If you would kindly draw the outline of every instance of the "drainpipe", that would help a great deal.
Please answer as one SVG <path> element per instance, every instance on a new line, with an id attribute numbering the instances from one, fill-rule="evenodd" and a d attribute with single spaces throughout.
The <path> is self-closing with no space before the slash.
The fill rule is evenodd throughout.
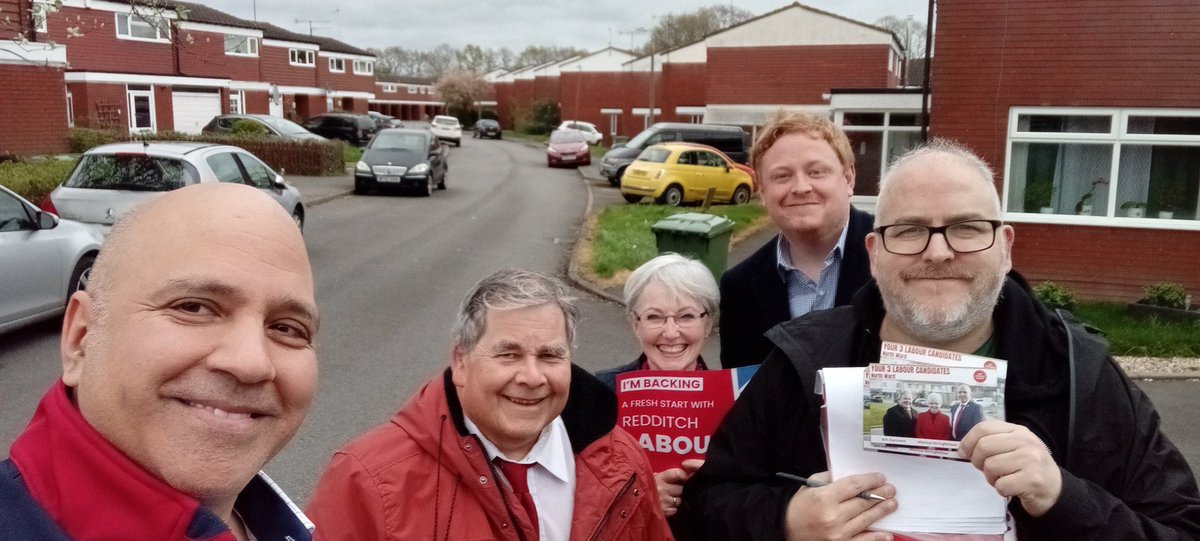
<path id="1" fill-rule="evenodd" d="M 936 0 L 929 0 L 928 14 L 927 19 L 926 44 L 923 87 L 922 100 L 922 116 L 921 139 L 923 143 L 928 142 L 929 136 L 929 103 L 931 92 L 931 64 L 933 44 L 933 34 Z"/>

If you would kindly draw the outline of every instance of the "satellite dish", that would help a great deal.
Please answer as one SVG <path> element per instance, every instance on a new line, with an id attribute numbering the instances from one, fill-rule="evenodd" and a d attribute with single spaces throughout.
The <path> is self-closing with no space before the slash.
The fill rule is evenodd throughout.
<path id="1" fill-rule="evenodd" d="M 270 87 L 270 97 L 271 101 L 277 104 L 281 103 L 282 99 L 282 95 L 277 85 L 273 84 Z"/>

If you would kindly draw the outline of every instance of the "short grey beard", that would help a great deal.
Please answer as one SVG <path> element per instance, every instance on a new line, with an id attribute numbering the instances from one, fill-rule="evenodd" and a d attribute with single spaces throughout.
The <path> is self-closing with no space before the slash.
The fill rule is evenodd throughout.
<path id="1" fill-rule="evenodd" d="M 955 307 L 940 316 L 919 302 L 911 304 L 893 296 L 881 287 L 881 293 L 886 311 L 894 316 L 891 320 L 908 335 L 923 342 L 921 345 L 938 345 L 951 343 L 963 337 L 986 322 L 992 315 L 993 310 L 998 302 L 1005 278 L 1005 274 L 999 274 L 982 294 L 973 296 L 967 304 Z"/>

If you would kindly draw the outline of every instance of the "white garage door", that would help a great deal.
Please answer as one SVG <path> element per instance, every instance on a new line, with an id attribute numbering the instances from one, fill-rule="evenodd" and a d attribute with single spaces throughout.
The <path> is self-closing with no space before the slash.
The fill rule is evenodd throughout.
<path id="1" fill-rule="evenodd" d="M 212 118 L 221 114 L 220 93 L 187 92 L 175 91 L 173 97 L 174 127 L 175 131 L 191 134 L 199 134 L 201 130 Z"/>

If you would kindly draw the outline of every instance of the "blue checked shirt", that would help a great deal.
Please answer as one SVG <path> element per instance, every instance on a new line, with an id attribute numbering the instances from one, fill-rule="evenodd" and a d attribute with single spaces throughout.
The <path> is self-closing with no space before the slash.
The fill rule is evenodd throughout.
<path id="1" fill-rule="evenodd" d="M 777 250 L 777 269 L 786 286 L 791 317 L 795 318 L 814 310 L 830 309 L 834 306 L 843 252 L 847 234 L 848 224 L 842 231 L 837 243 L 825 259 L 825 264 L 818 281 L 814 281 L 792 265 L 789 243 L 782 234 L 778 237 Z"/>

